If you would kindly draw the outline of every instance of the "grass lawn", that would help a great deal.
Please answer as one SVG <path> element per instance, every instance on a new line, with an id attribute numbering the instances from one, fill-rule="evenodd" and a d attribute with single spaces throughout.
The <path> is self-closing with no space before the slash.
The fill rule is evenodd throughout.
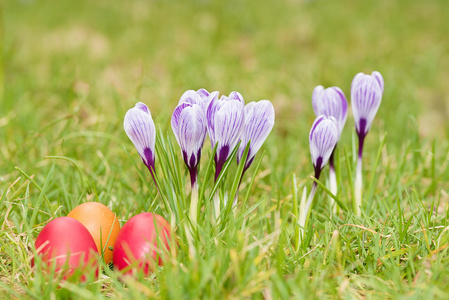
<path id="1" fill-rule="evenodd" d="M 310 299 L 338 298 L 351 299 L 449 299 L 449 21 L 449 0 L 352 1 L 348 0 L 214 1 L 75 1 L 23 0 L 2 2 L 0 79 L 4 82 L 0 95 L 0 298 L 145 299 L 150 298 L 189 299 L 201 298 Z M 190 199 L 189 177 L 170 126 L 170 117 L 183 91 L 202 88 L 226 94 L 239 90 L 246 102 L 270 99 L 276 110 L 276 125 L 242 181 L 236 213 L 226 214 L 218 225 L 211 216 L 212 177 L 207 174 L 212 151 L 208 138 L 204 146 L 199 177 L 204 208 L 196 233 L 190 234 L 185 219 Z M 44 225 L 86 201 L 98 201 L 108 206 L 119 217 L 121 224 L 142 211 L 157 212 L 170 222 L 177 236 L 178 251 L 150 276 L 120 281 L 118 273 L 103 265 L 99 279 L 81 283 L 65 282 L 31 269 L 34 241 Z M 352 194 L 357 142 L 351 111 L 337 152 L 338 199 L 349 208 L 331 214 L 327 193 L 319 187 L 303 243 L 297 250 L 297 209 L 304 186 L 310 191 L 313 172 L 307 135 L 315 118 L 310 100 L 315 85 L 340 86 L 350 102 L 350 85 L 355 73 L 380 71 L 386 80 L 383 100 L 365 144 L 362 218 L 353 215 Z M 161 188 L 159 192 L 123 129 L 124 114 L 139 100 L 149 106 L 158 131 L 156 171 Z M 237 168 L 233 161 L 220 190 L 231 193 Z"/>

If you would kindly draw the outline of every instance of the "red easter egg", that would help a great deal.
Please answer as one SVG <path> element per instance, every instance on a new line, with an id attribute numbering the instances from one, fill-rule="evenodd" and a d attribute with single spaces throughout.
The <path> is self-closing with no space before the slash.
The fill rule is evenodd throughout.
<path id="1" fill-rule="evenodd" d="M 69 217 L 60 217 L 53 220 L 46 225 L 39 234 L 35 242 L 35 246 L 37 253 L 42 259 L 44 271 L 50 271 L 53 264 L 57 265 L 55 271 L 64 271 L 64 279 L 69 279 L 75 271 L 80 270 L 82 274 L 81 281 L 87 280 L 84 274 L 90 272 L 94 267 L 96 271 L 96 279 L 98 275 L 97 248 L 95 242 L 86 227 L 76 220 Z M 31 264 L 34 266 L 34 259 Z"/>
<path id="2" fill-rule="evenodd" d="M 156 263 L 162 266 L 164 256 L 166 256 L 170 248 L 171 232 L 169 223 L 160 215 L 152 213 L 141 213 L 131 218 L 121 229 L 116 239 L 113 250 L 113 263 L 115 268 L 127 274 L 131 274 L 140 270 L 144 272 L 148 276 L 152 271 Z"/>

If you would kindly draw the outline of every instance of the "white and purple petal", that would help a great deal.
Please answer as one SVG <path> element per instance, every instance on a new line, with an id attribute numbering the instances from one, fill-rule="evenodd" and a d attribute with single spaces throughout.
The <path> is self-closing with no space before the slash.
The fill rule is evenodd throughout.
<path id="1" fill-rule="evenodd" d="M 150 172 L 153 172 L 155 160 L 155 140 L 156 132 L 154 123 L 150 111 L 146 105 L 140 102 L 135 105 L 135 107 L 128 110 L 124 119 L 124 128 L 126 133 L 134 145 L 145 165 L 149 168 Z"/>
<path id="2" fill-rule="evenodd" d="M 333 116 L 337 120 L 337 124 L 339 131 L 339 137 L 340 137 L 347 119 L 348 107 L 347 101 L 345 96 L 343 92 L 340 88 L 336 87 L 330 87 L 326 89 L 320 85 L 315 88 L 313 92 L 312 99 L 312 105 L 316 116 L 323 115 L 329 116 Z"/>
<path id="3" fill-rule="evenodd" d="M 202 88 L 196 91 L 196 92 L 200 97 L 202 99 L 207 99 L 210 95 L 210 94 L 206 89 Z"/>
<path id="4" fill-rule="evenodd" d="M 236 101 L 230 101 L 225 103 L 221 107 L 216 113 L 213 120 L 215 129 L 214 141 L 218 142 L 217 155 L 218 153 L 217 160 L 222 162 L 226 161 L 233 150 L 239 142 L 244 123 L 244 107 L 243 103 Z"/>
<path id="5" fill-rule="evenodd" d="M 242 96 L 239 92 L 234 91 L 232 92 L 231 92 L 228 98 L 228 101 L 232 100 L 236 100 L 239 101 L 244 104 L 244 100 Z"/>
<path id="6" fill-rule="evenodd" d="M 262 100 L 258 102 L 250 102 L 245 107 L 245 123 L 238 152 L 237 153 L 237 162 L 240 162 L 242 156 L 249 141 L 250 143 L 250 147 L 245 164 L 245 169 L 247 169 L 251 164 L 256 154 L 259 150 L 273 128 L 275 120 L 275 113 L 274 108 L 270 101 L 266 100 Z"/>
<path id="7" fill-rule="evenodd" d="M 205 89 L 202 88 L 197 91 L 191 90 L 186 91 L 181 97 L 178 103 L 178 105 L 185 103 L 196 104 L 201 106 L 204 112 L 204 114 L 206 114 L 208 106 L 212 100 L 213 99 L 218 97 L 218 91 L 213 91 L 215 92 L 210 93 Z"/>
<path id="8" fill-rule="evenodd" d="M 383 94 L 384 90 L 384 81 L 383 77 L 380 72 L 376 71 L 374 71 L 373 70 L 372 75 L 376 80 L 378 83 L 380 88 L 381 88 Z"/>
<path id="9" fill-rule="evenodd" d="M 359 136 L 365 136 L 369 131 L 373 121 L 381 103 L 384 86 L 384 81 L 382 75 L 378 72 L 374 71 L 371 76 L 360 72 L 354 78 L 351 87 L 351 103 L 355 122 L 356 130 Z"/>
<path id="10" fill-rule="evenodd" d="M 220 171 L 221 167 L 235 148 L 240 139 L 245 120 L 244 117 L 245 113 L 243 96 L 236 92 L 232 92 L 229 97 L 223 96 L 219 100 L 218 97 L 213 98 L 208 108 L 206 117 L 208 133 L 213 147 L 217 144 L 217 151 L 215 155 L 216 168 L 217 176 Z"/>
<path id="11" fill-rule="evenodd" d="M 177 129 L 177 133 L 174 134 L 178 136 L 177 139 L 183 154 L 183 158 L 189 169 L 193 169 L 197 167 L 201 156 L 201 151 L 206 135 L 206 124 L 204 114 L 202 108 L 198 105 L 189 105 L 181 104 L 175 111 L 179 108 L 181 109 L 178 120 L 177 127 L 173 127 L 174 133 Z"/>
<path id="12" fill-rule="evenodd" d="M 189 91 L 184 92 L 179 101 L 178 104 L 179 105 L 183 103 L 187 103 L 201 105 L 201 98 L 196 91 L 192 90 L 187 90 Z"/>
<path id="13" fill-rule="evenodd" d="M 309 139 L 311 155 L 313 164 L 315 169 L 315 173 L 318 175 L 327 163 L 329 158 L 333 151 L 338 140 L 339 132 L 338 133 L 337 120 L 333 117 L 328 117 L 324 115 L 319 115 L 315 120 L 313 124 L 309 135 Z"/>
<path id="14" fill-rule="evenodd" d="M 187 102 L 183 102 L 176 107 L 172 115 L 171 122 L 172 129 L 174 133 L 176 139 L 179 145 L 180 142 L 179 139 L 178 131 L 179 133 L 179 120 L 182 112 L 186 107 L 190 107 L 193 105 L 192 104 Z"/>

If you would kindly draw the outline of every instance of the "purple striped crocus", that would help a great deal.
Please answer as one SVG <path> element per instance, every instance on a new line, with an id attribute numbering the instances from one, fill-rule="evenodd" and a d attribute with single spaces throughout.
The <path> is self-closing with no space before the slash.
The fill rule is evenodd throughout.
<path id="1" fill-rule="evenodd" d="M 259 150 L 273 128 L 275 120 L 275 112 L 272 103 L 268 100 L 260 100 L 262 101 L 248 103 L 245 107 L 245 121 L 240 144 L 237 154 L 237 161 L 239 164 L 246 147 L 250 142 L 249 151 L 245 163 L 244 172 L 249 168 L 253 161 L 256 154 Z"/>
<path id="2" fill-rule="evenodd" d="M 330 117 L 330 116 L 334 117 L 337 122 L 337 125 L 339 133 L 339 140 L 347 119 L 348 111 L 348 104 L 345 96 L 342 90 L 337 87 L 330 87 L 325 89 L 320 85 L 314 88 L 312 99 L 312 105 L 316 116 L 323 115 Z M 329 173 L 330 191 L 336 196 L 338 189 L 336 175 L 334 165 L 334 157 L 335 149 L 334 149 L 329 159 L 329 163 L 330 169 Z M 331 197 L 331 207 L 337 208 L 334 205 L 334 201 Z"/>
<path id="3" fill-rule="evenodd" d="M 217 145 L 216 153 L 214 158 L 216 170 L 215 176 L 215 180 L 217 180 L 224 164 L 238 143 L 240 139 L 245 120 L 245 111 L 244 100 L 241 94 L 237 92 L 231 92 L 228 97 L 222 96 L 219 100 L 218 97 L 213 97 L 208 107 L 206 116 L 207 122 L 207 128 L 213 149 Z"/>
<path id="4" fill-rule="evenodd" d="M 332 116 L 328 117 L 324 115 L 319 115 L 315 120 L 312 126 L 311 130 L 309 134 L 309 140 L 311 156 L 315 172 L 315 178 L 319 178 L 321 172 L 327 163 L 334 149 L 339 137 L 338 127 L 336 119 Z"/>
<path id="5" fill-rule="evenodd" d="M 171 124 L 175 137 L 181 149 L 184 161 L 190 172 L 192 187 L 196 183 L 197 175 L 197 167 L 201 156 L 201 152 L 207 132 L 204 113 L 200 105 L 184 102 L 176 107 L 172 115 Z"/>
<path id="6" fill-rule="evenodd" d="M 251 102 L 245 105 L 245 119 L 244 126 L 241 137 L 241 142 L 237 154 L 237 162 L 239 165 L 246 148 L 249 143 L 249 148 L 245 163 L 239 184 L 240 185 L 244 174 L 252 163 L 256 154 L 259 150 L 271 131 L 274 125 L 275 117 L 274 107 L 269 100 L 263 100 L 256 102 Z M 234 198 L 233 207 L 237 204 L 238 194 L 238 189 Z"/>
<path id="7" fill-rule="evenodd" d="M 334 149 L 339 137 L 339 133 L 337 120 L 333 117 L 328 117 L 324 115 L 320 115 L 315 120 L 313 124 L 309 135 L 310 151 L 315 173 L 314 178 L 319 179 L 321 172 L 327 163 Z M 301 239 L 308 214 L 316 192 L 317 187 L 317 183 L 314 182 L 306 203 L 303 210 L 300 211 L 299 222 L 300 227 L 301 227 L 299 240 Z"/>
<path id="8" fill-rule="evenodd" d="M 183 102 L 175 108 L 172 116 L 171 123 L 172 128 L 177 141 L 181 149 L 184 161 L 190 171 L 191 184 L 190 220 L 195 225 L 197 221 L 198 199 L 197 168 L 200 161 L 201 152 L 207 132 L 204 112 L 202 107 L 198 104 L 187 102 Z"/>
<path id="9" fill-rule="evenodd" d="M 124 130 L 136 148 L 143 162 L 147 166 L 156 184 L 154 175 L 155 159 L 155 144 L 156 132 L 154 123 L 149 108 L 143 103 L 139 102 L 135 104 L 135 106 L 127 111 L 124 120 Z"/>
<path id="10" fill-rule="evenodd" d="M 358 157 L 356 169 L 355 191 L 354 193 L 355 197 L 354 206 L 357 217 L 361 215 L 362 193 L 362 157 L 364 140 L 370 129 L 373 121 L 381 103 L 384 87 L 384 81 L 382 76 L 379 72 L 375 71 L 370 75 L 359 73 L 353 79 L 351 87 L 351 103 L 355 122 L 356 132 L 358 136 L 359 142 Z"/>

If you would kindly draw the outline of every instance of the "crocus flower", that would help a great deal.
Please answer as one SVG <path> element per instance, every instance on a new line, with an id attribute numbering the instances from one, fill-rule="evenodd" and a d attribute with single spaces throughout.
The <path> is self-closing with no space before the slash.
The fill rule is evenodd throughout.
<path id="1" fill-rule="evenodd" d="M 310 131 L 309 138 L 311 157 L 315 172 L 315 178 L 319 179 L 321 172 L 327 163 L 331 154 L 334 149 L 339 137 L 339 133 L 336 119 L 333 117 L 328 117 L 324 115 L 320 115 L 315 120 Z M 306 203 L 303 210 L 300 211 L 299 224 L 301 227 L 299 239 L 301 240 L 306 220 L 317 189 L 317 183 L 314 182 Z"/>
<path id="2" fill-rule="evenodd" d="M 245 107 L 245 123 L 241 138 L 241 143 L 237 155 L 237 161 L 239 164 L 246 147 L 248 143 L 250 143 L 249 150 L 246 160 L 244 170 L 246 171 L 252 163 L 256 154 L 259 150 L 274 126 L 275 116 L 274 108 L 270 101 L 266 100 L 260 100 L 262 101 L 248 103 Z"/>
<path id="3" fill-rule="evenodd" d="M 260 100 L 262 101 L 248 103 L 245 107 L 245 121 L 240 144 L 237 154 L 237 163 L 239 164 L 247 146 L 249 143 L 249 148 L 242 175 L 241 176 L 239 184 L 240 184 L 244 174 L 252 163 L 256 154 L 259 150 L 271 131 L 274 125 L 275 117 L 274 107 L 269 100 Z M 237 204 L 238 190 L 234 198 L 233 207 Z"/>
<path id="4" fill-rule="evenodd" d="M 325 89 L 320 85 L 314 88 L 312 99 L 312 105 L 316 116 L 323 115 L 330 117 L 331 116 L 336 119 L 340 137 L 347 119 L 348 109 L 348 104 L 345 96 L 342 90 L 337 87 L 330 87 Z M 336 174 L 334 166 L 334 156 L 335 148 L 330 157 L 329 162 L 330 168 L 329 173 L 330 191 L 336 196 L 338 190 L 337 183 Z M 336 210 L 333 199 L 331 197 L 331 206 Z"/>
<path id="5" fill-rule="evenodd" d="M 359 142 L 358 159 L 356 168 L 355 193 L 355 203 L 354 201 L 356 215 L 360 216 L 361 212 L 360 209 L 362 198 L 362 157 L 364 140 L 370 129 L 375 116 L 380 105 L 384 89 L 384 81 L 382 76 L 379 72 L 375 71 L 370 75 L 359 73 L 355 76 L 352 82 L 351 91 L 352 108 L 355 122 L 356 131 L 358 136 Z"/>
<path id="6" fill-rule="evenodd" d="M 196 90 L 198 91 L 190 90 L 186 91 L 181 97 L 178 104 L 179 105 L 186 102 L 192 104 L 196 104 L 200 106 L 203 110 L 205 115 L 206 115 L 208 106 L 212 100 L 213 99 L 218 97 L 218 91 L 213 91 L 215 92 L 210 93 L 206 90 L 202 88 L 203 89 Z"/>
<path id="7" fill-rule="evenodd" d="M 336 144 L 339 136 L 337 122 L 334 117 L 328 117 L 324 115 L 319 115 L 315 120 L 312 126 L 309 136 L 310 149 L 312 161 L 314 167 L 315 173 L 315 178 L 318 179 L 322 170 L 327 163 Z"/>
<path id="8" fill-rule="evenodd" d="M 187 102 L 183 102 L 176 107 L 173 113 L 171 121 L 171 125 L 177 141 L 182 151 L 184 161 L 190 171 L 191 187 L 190 219 L 194 225 L 197 221 L 198 199 L 197 168 L 201 156 L 201 152 L 207 132 L 204 112 L 202 107 L 198 104 Z"/>
<path id="9" fill-rule="evenodd" d="M 202 146 L 203 146 L 207 131 L 204 113 L 200 105 L 184 102 L 176 107 L 172 115 L 171 124 L 174 134 L 182 152 L 184 161 L 190 171 L 192 187 L 196 182 L 197 170 L 197 166 L 200 160 Z"/>
<path id="10" fill-rule="evenodd" d="M 149 170 L 154 180 L 155 152 L 155 142 L 156 132 L 154 123 L 150 111 L 146 105 L 138 101 L 135 106 L 127 111 L 124 120 L 124 127 L 125 131 L 137 150 L 143 162 Z"/>
<path id="11" fill-rule="evenodd" d="M 380 105 L 384 89 L 384 81 L 382 76 L 379 72 L 375 71 L 370 75 L 359 73 L 353 79 L 351 87 L 351 92 L 352 108 L 356 127 L 356 131 L 359 136 L 364 138 L 371 128 L 372 123 Z"/>
<path id="12" fill-rule="evenodd" d="M 218 177 L 224 164 L 238 143 L 243 129 L 245 119 L 244 118 L 245 112 L 243 96 L 237 92 L 231 92 L 229 97 L 223 96 L 219 99 L 215 96 L 211 101 L 207 110 L 207 128 L 213 149 L 217 144 L 217 147 L 214 159 L 216 168 L 215 181 Z"/>
<path id="13" fill-rule="evenodd" d="M 330 117 L 331 116 L 336 119 L 340 137 L 343 129 L 346 122 L 348 111 L 348 106 L 346 98 L 343 92 L 340 88 L 336 87 L 330 87 L 325 89 L 320 85 L 314 88 L 312 99 L 312 105 L 315 113 L 317 117 L 323 115 Z"/>

